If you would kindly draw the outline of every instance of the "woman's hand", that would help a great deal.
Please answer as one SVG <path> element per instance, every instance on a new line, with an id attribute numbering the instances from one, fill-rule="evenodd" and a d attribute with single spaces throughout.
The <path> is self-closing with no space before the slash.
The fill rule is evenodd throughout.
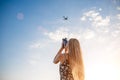
<path id="1" fill-rule="evenodd" d="M 62 41 L 61 48 L 64 49 L 65 47 L 65 46 L 63 42 Z"/>

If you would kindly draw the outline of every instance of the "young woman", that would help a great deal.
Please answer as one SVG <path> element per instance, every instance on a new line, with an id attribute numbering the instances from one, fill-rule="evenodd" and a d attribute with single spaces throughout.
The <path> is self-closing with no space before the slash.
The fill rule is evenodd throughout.
<path id="1" fill-rule="evenodd" d="M 74 38 L 71 38 L 67 43 L 67 44 L 64 48 L 64 44 L 62 42 L 62 45 L 60 49 L 54 59 L 54 63 L 57 64 L 59 61 L 60 63 L 60 69 L 59 67 L 60 73 L 60 80 L 84 80 L 84 68 L 83 63 L 81 50 L 80 45 L 78 40 Z M 65 49 L 65 53 L 63 53 L 61 52 Z"/>

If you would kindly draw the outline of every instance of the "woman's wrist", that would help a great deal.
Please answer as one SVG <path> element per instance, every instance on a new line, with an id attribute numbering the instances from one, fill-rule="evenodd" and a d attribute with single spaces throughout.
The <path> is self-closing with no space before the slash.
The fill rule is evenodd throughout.
<path id="1" fill-rule="evenodd" d="M 60 54 L 62 52 L 64 48 L 61 47 L 59 51 Z"/>

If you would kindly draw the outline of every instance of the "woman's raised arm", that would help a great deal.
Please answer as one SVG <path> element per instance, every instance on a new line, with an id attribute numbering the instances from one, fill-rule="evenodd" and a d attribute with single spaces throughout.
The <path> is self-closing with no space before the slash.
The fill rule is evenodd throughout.
<path id="1" fill-rule="evenodd" d="M 64 48 L 61 47 L 55 57 L 53 61 L 53 63 L 57 64 L 61 59 L 61 55 Z"/>

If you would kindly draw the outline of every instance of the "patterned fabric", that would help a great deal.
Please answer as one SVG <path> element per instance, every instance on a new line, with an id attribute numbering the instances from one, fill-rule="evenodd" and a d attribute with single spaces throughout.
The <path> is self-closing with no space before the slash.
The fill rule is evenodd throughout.
<path id="1" fill-rule="evenodd" d="M 73 78 L 72 71 L 69 64 L 69 62 L 65 57 L 65 61 L 61 64 L 60 65 L 60 70 L 59 68 L 60 72 L 60 80 L 75 80 Z M 64 54 L 64 56 L 65 56 L 65 55 Z"/>

